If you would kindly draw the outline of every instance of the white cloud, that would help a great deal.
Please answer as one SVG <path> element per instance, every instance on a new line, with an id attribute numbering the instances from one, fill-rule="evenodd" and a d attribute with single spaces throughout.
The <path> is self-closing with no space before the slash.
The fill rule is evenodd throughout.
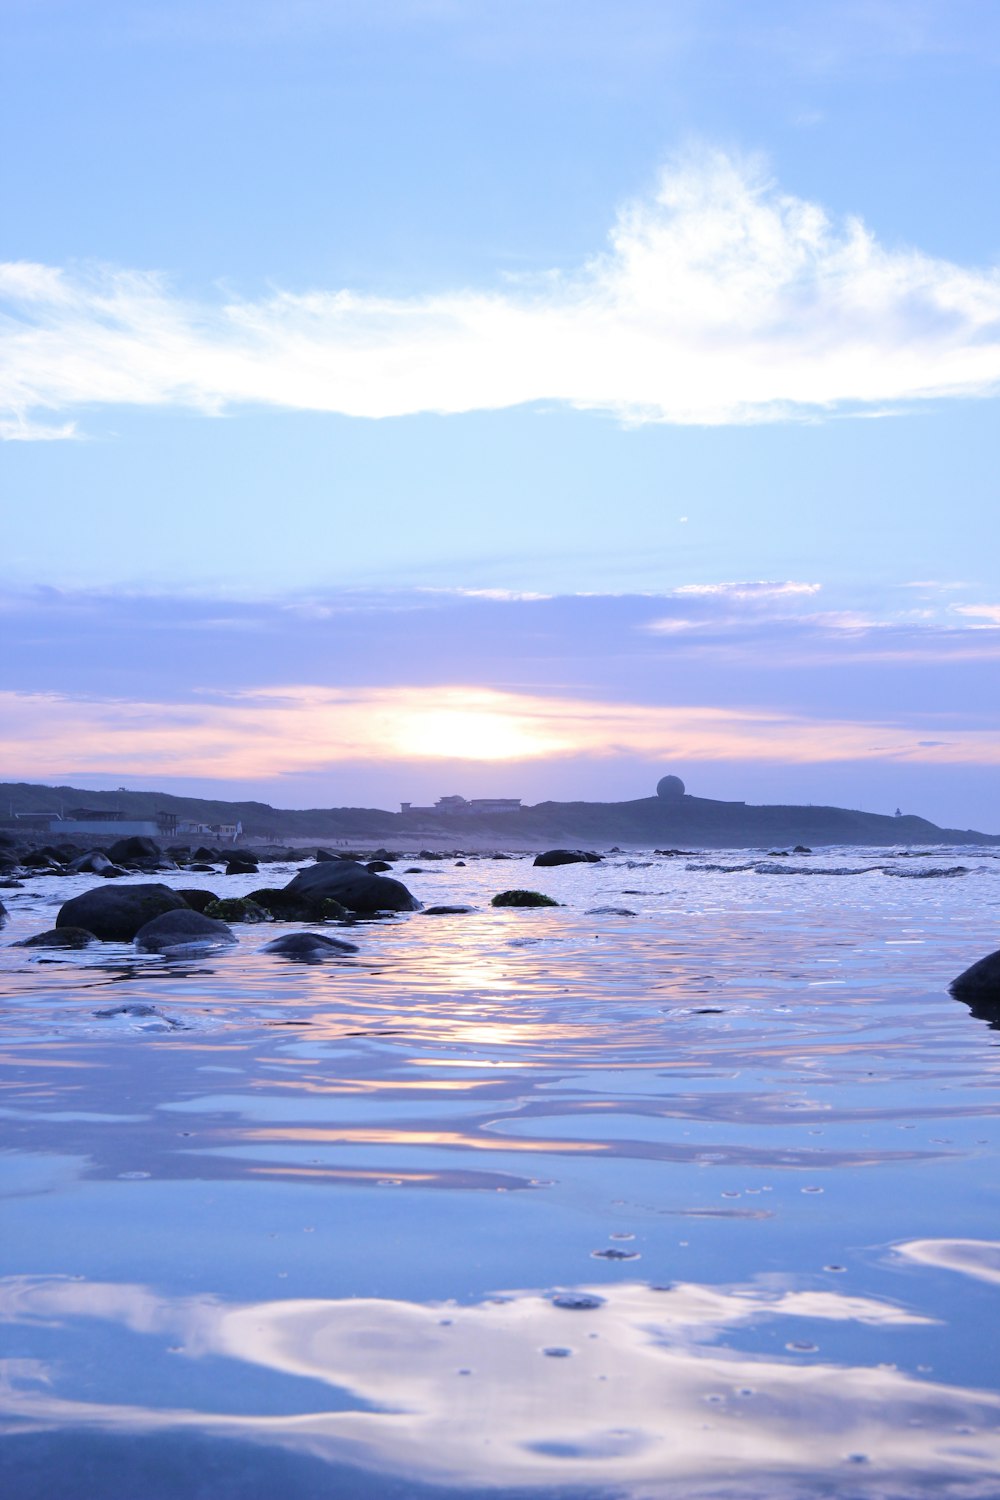
<path id="1" fill-rule="evenodd" d="M 812 595 L 820 592 L 821 584 L 790 581 L 772 581 L 758 580 L 754 581 L 682 585 L 673 591 L 677 595 L 717 597 L 741 600 L 776 597 L 790 595 Z"/>
<path id="2" fill-rule="evenodd" d="M 981 619 L 986 622 L 987 626 L 1000 626 L 1000 604 L 978 604 L 974 605 L 953 605 L 954 612 L 974 619 Z"/>
<path id="3" fill-rule="evenodd" d="M 359 295 L 349 291 L 276 292 L 262 300 L 184 301 L 157 275 L 110 268 L 76 271 L 19 263 L 0 266 L 0 293 L 9 303 L 0 362 L 0 408 L 22 424 L 41 412 L 98 404 L 177 405 L 213 412 L 246 403 L 376 418 L 421 412 L 456 413 L 545 401 L 610 412 L 627 421 L 711 424 L 784 419 L 840 410 L 882 410 L 917 399 L 991 394 L 1000 385 L 1000 277 L 907 250 L 887 250 L 858 219 L 836 226 L 819 205 L 781 193 L 757 164 L 708 151 L 667 167 L 651 195 L 621 210 L 606 249 L 578 270 L 506 283 L 502 290 L 470 290 L 406 298 Z"/>

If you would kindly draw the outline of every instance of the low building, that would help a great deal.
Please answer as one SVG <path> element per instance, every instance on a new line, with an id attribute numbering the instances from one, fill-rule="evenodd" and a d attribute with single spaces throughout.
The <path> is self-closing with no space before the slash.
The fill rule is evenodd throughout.
<path id="1" fill-rule="evenodd" d="M 405 802 L 400 803 L 402 814 L 434 814 L 467 815 L 505 813 L 516 811 L 521 807 L 521 798 L 488 798 L 470 799 L 457 795 L 442 796 L 433 806 L 420 806 Z"/>

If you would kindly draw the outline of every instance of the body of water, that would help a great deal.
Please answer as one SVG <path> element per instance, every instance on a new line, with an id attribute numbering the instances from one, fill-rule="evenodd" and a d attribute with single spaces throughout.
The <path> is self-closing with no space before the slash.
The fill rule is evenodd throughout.
<path id="1" fill-rule="evenodd" d="M 950 979 L 1000 943 L 1000 860 L 992 850 L 822 850 L 781 860 L 739 852 L 670 859 L 632 852 L 594 864 L 533 870 L 529 858 L 411 861 L 393 870 L 423 902 L 470 904 L 465 915 L 408 914 L 353 926 L 358 953 L 305 964 L 260 951 L 284 926 L 240 926 L 234 949 L 173 960 L 106 943 L 78 953 L 11 946 L 53 924 L 59 904 L 95 880 L 39 876 L 1 894 L 10 914 L 0 949 L 0 1487 L 13 1500 L 316 1500 L 320 1497 L 595 1496 L 697 1500 L 1000 1495 L 1000 1056 L 997 1031 L 947 994 Z M 246 877 L 154 877 L 234 895 L 291 878 L 293 865 Z M 494 892 L 524 885 L 556 897 L 559 908 L 493 910 Z"/>

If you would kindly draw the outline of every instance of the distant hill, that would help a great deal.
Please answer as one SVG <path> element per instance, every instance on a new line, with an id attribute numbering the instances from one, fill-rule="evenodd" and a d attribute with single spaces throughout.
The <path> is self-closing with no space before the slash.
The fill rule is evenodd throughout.
<path id="1" fill-rule="evenodd" d="M 154 791 L 95 791 L 21 783 L 4 783 L 0 785 L 0 824 L 20 814 L 58 814 L 79 807 L 121 812 L 125 819 L 144 819 L 167 813 L 209 824 L 242 822 L 245 840 L 372 838 L 383 840 L 406 837 L 447 836 L 460 846 L 464 834 L 496 838 L 498 843 L 516 845 L 519 841 L 606 845 L 616 843 L 665 848 L 790 847 L 796 844 L 913 845 L 957 844 L 1000 845 L 1000 835 L 939 827 L 916 815 L 892 816 L 824 806 L 760 805 L 719 801 L 685 795 L 669 800 L 656 796 L 621 802 L 545 802 L 503 814 L 396 813 L 372 808 L 276 809 L 263 802 L 239 802 L 178 796 Z"/>

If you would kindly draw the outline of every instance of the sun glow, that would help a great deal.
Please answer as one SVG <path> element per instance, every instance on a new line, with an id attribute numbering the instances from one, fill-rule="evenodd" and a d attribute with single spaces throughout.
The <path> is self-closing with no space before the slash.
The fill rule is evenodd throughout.
<path id="1" fill-rule="evenodd" d="M 401 716 L 396 731 L 399 753 L 421 757 L 483 761 L 519 760 L 543 756 L 567 748 L 565 742 L 526 715 L 504 715 L 495 705 L 490 708 L 470 709 L 446 708 L 412 711 Z"/>

